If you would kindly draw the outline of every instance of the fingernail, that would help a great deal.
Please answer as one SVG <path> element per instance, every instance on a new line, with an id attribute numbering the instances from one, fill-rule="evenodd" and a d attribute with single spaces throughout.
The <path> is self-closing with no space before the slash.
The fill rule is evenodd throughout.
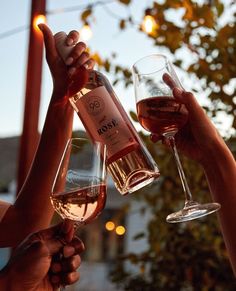
<path id="1" fill-rule="evenodd" d="M 43 25 L 41 23 L 37 25 L 40 30 L 43 31 Z"/>
<path id="2" fill-rule="evenodd" d="M 74 42 L 72 38 L 68 38 L 66 42 L 67 44 L 67 45 L 71 46 Z"/>
<path id="3" fill-rule="evenodd" d="M 66 65 L 71 65 L 72 64 L 74 59 L 72 57 L 68 57 L 70 58 L 67 58 L 66 63 Z"/>
<path id="4" fill-rule="evenodd" d="M 59 273 L 60 272 L 62 268 L 61 269 L 61 264 L 59 263 L 52 263 L 51 267 L 51 271 L 54 273 Z"/>
<path id="5" fill-rule="evenodd" d="M 67 246 L 64 246 L 63 251 L 63 255 L 66 259 L 67 258 L 71 256 L 75 253 L 75 248 L 71 246 L 65 245 Z"/>
<path id="6" fill-rule="evenodd" d="M 82 65 L 82 67 L 83 67 L 87 70 L 89 67 L 89 65 L 85 63 L 85 64 Z"/>
<path id="7" fill-rule="evenodd" d="M 176 95 L 181 96 L 183 92 L 183 90 L 177 87 L 176 87 L 173 89 L 173 93 Z"/>

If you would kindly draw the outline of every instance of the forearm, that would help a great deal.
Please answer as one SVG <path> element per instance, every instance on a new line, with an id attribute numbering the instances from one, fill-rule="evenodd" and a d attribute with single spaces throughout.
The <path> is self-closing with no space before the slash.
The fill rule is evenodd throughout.
<path id="1" fill-rule="evenodd" d="M 236 163 L 232 154 L 226 145 L 222 140 L 218 140 L 214 145 L 207 155 L 203 163 L 203 167 L 208 181 L 209 186 L 213 199 L 221 204 L 221 208 L 219 212 L 219 218 L 225 243 L 229 254 L 230 260 L 235 274 L 236 276 L 236 223 L 235 225 L 236 217 L 236 211 L 235 207 L 236 203 Z"/>
<path id="2" fill-rule="evenodd" d="M 57 104 L 55 101 L 50 103 L 39 145 L 32 165 L 26 180 L 17 198 L 14 206 L 7 214 L 9 215 L 9 219 L 4 219 L 6 223 L 10 222 L 18 231 L 9 233 L 5 240 L 14 245 L 30 233 L 46 227 L 50 224 L 53 213 L 53 209 L 50 202 L 50 195 L 53 182 L 57 169 L 65 144 L 70 136 L 72 131 L 73 111 L 69 103 L 65 104 Z M 55 100 L 56 96 L 52 96 L 52 100 Z"/>
<path id="3" fill-rule="evenodd" d="M 31 169 L 24 185 L 18 196 L 15 206 L 24 209 L 24 214 L 26 207 L 33 208 L 33 212 L 38 214 L 37 221 L 34 222 L 41 227 L 47 227 L 53 213 L 49 197 L 51 191 L 54 178 L 66 143 L 72 132 L 73 110 L 68 101 L 66 104 L 51 102 L 49 107 L 40 141 Z M 53 95 L 52 100 L 55 99 Z"/>

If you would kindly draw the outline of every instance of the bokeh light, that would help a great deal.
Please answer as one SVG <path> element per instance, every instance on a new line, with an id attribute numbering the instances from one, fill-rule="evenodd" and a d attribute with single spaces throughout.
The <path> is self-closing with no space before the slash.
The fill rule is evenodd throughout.
<path id="1" fill-rule="evenodd" d="M 119 235 L 124 235 L 124 234 L 126 231 L 125 227 L 120 225 L 121 226 L 117 226 L 116 229 L 116 234 Z"/>
<path id="2" fill-rule="evenodd" d="M 114 222 L 110 221 L 107 221 L 105 225 L 106 230 L 111 231 L 115 229 L 115 225 Z"/>
<path id="3" fill-rule="evenodd" d="M 33 22 L 33 27 L 36 31 L 40 31 L 39 27 L 37 26 L 42 23 L 46 23 L 46 19 L 45 15 L 40 14 L 40 15 L 35 16 Z"/>
<path id="4" fill-rule="evenodd" d="M 142 25 L 142 30 L 149 34 L 150 34 L 157 28 L 157 24 L 155 20 L 152 16 L 148 15 L 146 15 L 143 20 Z"/>
<path id="5" fill-rule="evenodd" d="M 84 25 L 80 31 L 80 37 L 83 41 L 87 41 L 91 38 L 93 34 L 91 29 L 89 25 L 87 24 L 85 25 Z"/>

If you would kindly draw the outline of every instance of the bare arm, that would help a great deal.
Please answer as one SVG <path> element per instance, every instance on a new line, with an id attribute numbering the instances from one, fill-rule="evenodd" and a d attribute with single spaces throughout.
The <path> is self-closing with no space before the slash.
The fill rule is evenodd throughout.
<path id="1" fill-rule="evenodd" d="M 221 208 L 218 214 L 222 232 L 233 270 L 235 275 L 236 275 L 236 201 L 236 162 L 231 152 L 222 138 L 214 126 L 192 94 L 188 92 L 182 92 L 182 93 L 175 89 L 174 92 L 177 99 L 185 104 L 189 112 L 189 121 L 185 129 L 177 135 L 177 144 L 181 151 L 190 157 L 198 161 L 202 166 L 206 175 L 211 194 L 215 201 L 221 204 Z"/>
<path id="2" fill-rule="evenodd" d="M 13 206 L 9 208 L 0 224 L 0 233 L 5 233 L 0 238 L 0 246 L 15 246 L 25 237 L 30 233 L 48 227 L 52 218 L 53 212 L 49 197 L 53 181 L 57 168 L 64 146 L 72 132 L 73 110 L 69 103 L 67 93 L 70 80 L 70 73 L 76 67 L 86 63 L 88 68 L 92 68 L 94 63 L 84 51 L 86 47 L 84 43 L 78 43 L 74 48 L 72 53 L 73 61 L 70 66 L 66 66 L 58 54 L 55 47 L 54 38 L 50 30 L 45 24 L 41 26 L 44 36 L 46 52 L 46 57 L 53 79 L 53 91 L 39 145 L 32 165 L 26 180 Z M 67 38 L 76 43 L 79 36 L 76 31 L 72 31 Z M 80 79 L 85 80 L 82 74 Z M 81 74 L 86 73 L 85 68 Z"/>
<path id="3" fill-rule="evenodd" d="M 189 113 L 188 123 L 176 134 L 176 143 L 179 150 L 188 157 L 197 161 L 201 164 L 204 170 L 208 183 L 213 200 L 221 204 L 221 208 L 218 213 L 219 220 L 224 240 L 235 276 L 236 276 L 236 199 L 236 162 L 231 152 L 222 138 L 204 111 L 195 98 L 192 93 L 183 91 L 174 87 L 171 80 L 167 80 L 168 84 L 174 88 L 173 91 L 174 96 L 179 102 L 184 103 Z M 154 142 L 158 141 L 162 137 L 155 135 L 151 137 Z"/>

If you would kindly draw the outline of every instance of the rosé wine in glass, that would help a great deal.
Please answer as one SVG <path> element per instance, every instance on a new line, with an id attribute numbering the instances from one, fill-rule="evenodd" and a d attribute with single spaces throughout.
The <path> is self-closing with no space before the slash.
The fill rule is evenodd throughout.
<path id="1" fill-rule="evenodd" d="M 166 134 L 169 132 L 173 133 L 178 131 L 187 121 L 188 117 L 188 112 L 183 104 L 179 103 L 173 98 L 168 96 L 153 97 L 140 100 L 137 104 L 137 115 L 140 123 L 147 131 L 161 135 Z"/>

